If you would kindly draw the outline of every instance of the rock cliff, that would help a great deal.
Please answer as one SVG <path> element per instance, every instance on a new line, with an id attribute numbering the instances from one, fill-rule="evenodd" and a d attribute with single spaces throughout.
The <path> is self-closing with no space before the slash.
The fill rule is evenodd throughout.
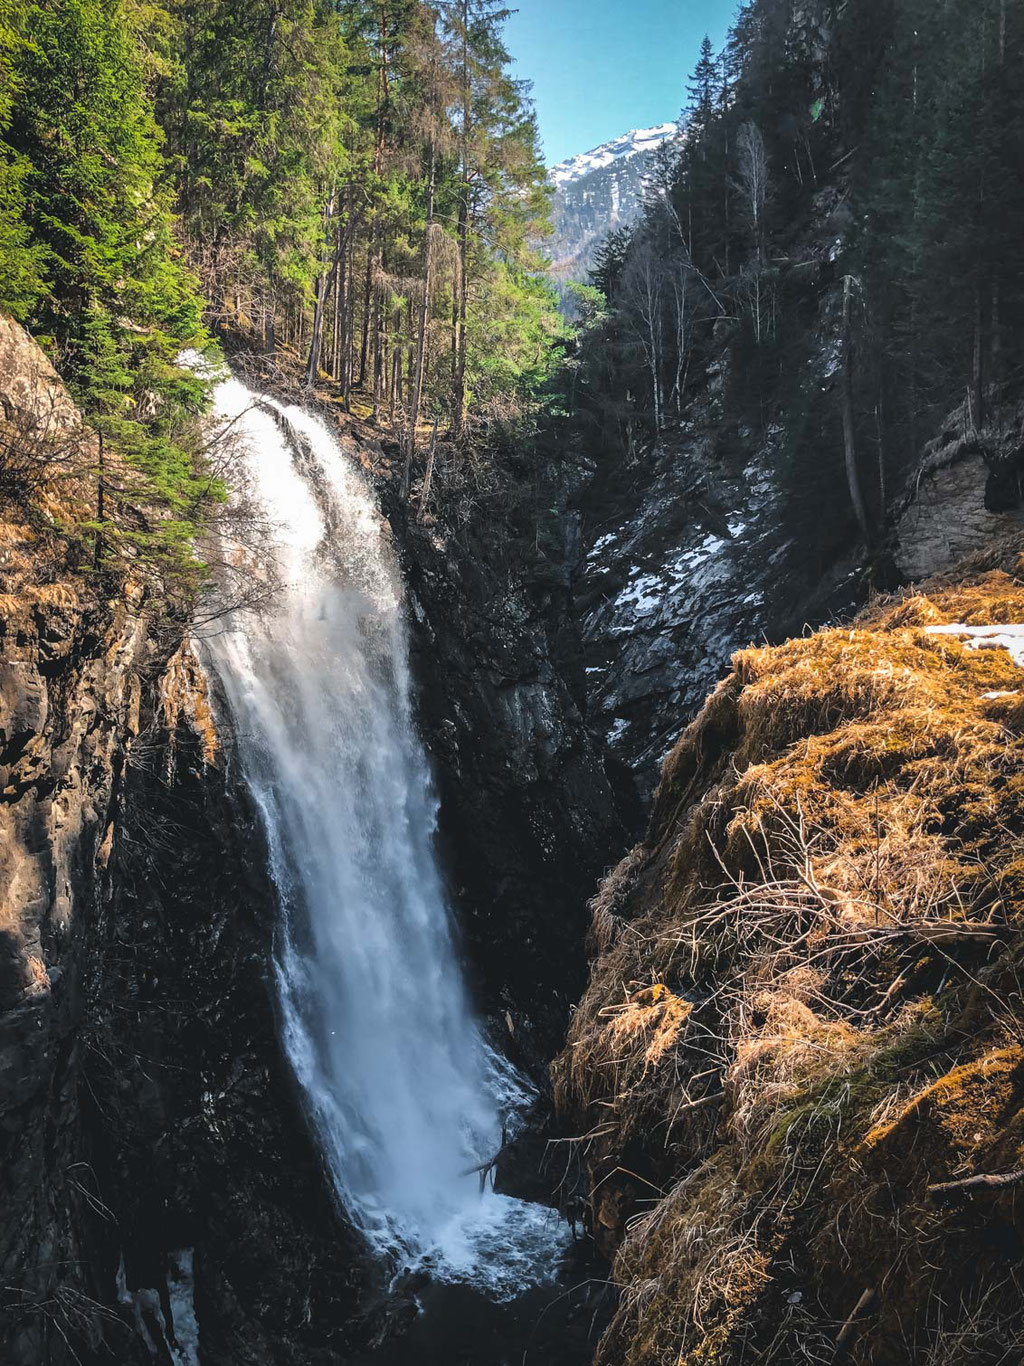
<path id="1" fill-rule="evenodd" d="M 332 1197 L 277 1045 L 271 978 L 274 899 L 264 874 L 259 831 L 215 734 L 205 683 L 177 623 L 153 615 L 144 588 L 126 581 L 101 583 L 70 559 L 48 520 L 12 505 L 5 522 L 0 687 L 3 709 L 2 910 L 0 914 L 0 1179 L 2 1183 L 0 1340 L 4 1360 L 14 1366 L 69 1361 L 193 1360 L 199 1316 L 205 1361 L 312 1362 L 351 1317 L 355 1290 L 373 1281 Z M 51 368 L 19 330 L 4 322 L 0 334 L 5 369 L 5 452 L 53 467 L 73 448 L 78 468 L 90 465 L 89 437 Z M 36 489 L 53 511 L 67 495 L 58 477 Z"/>

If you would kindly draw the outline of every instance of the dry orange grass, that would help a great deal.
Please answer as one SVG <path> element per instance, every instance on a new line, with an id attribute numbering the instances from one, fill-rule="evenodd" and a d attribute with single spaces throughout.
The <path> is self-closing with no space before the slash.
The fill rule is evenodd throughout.
<path id="1" fill-rule="evenodd" d="M 989 1361 L 993 1343 L 1024 1332 L 1024 1302 L 1014 1247 L 1024 1252 L 1024 1198 L 1013 1190 L 938 1205 L 927 1186 L 967 1175 L 1024 1168 L 1024 982 L 1024 673 L 1003 649 L 974 649 L 955 636 L 928 634 L 930 625 L 1024 625 L 1024 574 L 1015 553 L 958 583 L 947 578 L 901 600 L 875 603 L 855 623 L 772 648 L 745 650 L 666 762 L 647 840 L 609 878 L 594 904 L 592 980 L 553 1075 L 563 1121 L 580 1134 L 595 1237 L 616 1259 L 623 1302 L 597 1359 L 606 1366 L 704 1362 L 845 1360 L 873 1365 L 943 1358 L 943 1338 L 961 1343 L 964 1363 Z"/>
<path id="2" fill-rule="evenodd" d="M 163 725 L 170 739 L 166 761 L 169 770 L 173 762 L 173 746 L 175 734 L 181 721 L 185 721 L 199 741 L 204 764 L 214 764 L 220 748 L 220 743 L 215 720 L 210 702 L 206 677 L 190 641 L 185 640 L 169 661 L 159 682 L 159 700 Z"/>

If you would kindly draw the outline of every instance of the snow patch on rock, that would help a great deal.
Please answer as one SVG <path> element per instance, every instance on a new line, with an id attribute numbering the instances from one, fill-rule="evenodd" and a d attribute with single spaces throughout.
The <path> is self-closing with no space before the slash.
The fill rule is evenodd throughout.
<path id="1" fill-rule="evenodd" d="M 656 150 L 658 146 L 678 135 L 678 127 L 675 121 L 650 128 L 630 131 L 620 137 L 591 150 L 568 159 L 554 166 L 548 173 L 549 179 L 557 188 L 561 188 L 597 170 L 603 169 L 616 161 Z"/>

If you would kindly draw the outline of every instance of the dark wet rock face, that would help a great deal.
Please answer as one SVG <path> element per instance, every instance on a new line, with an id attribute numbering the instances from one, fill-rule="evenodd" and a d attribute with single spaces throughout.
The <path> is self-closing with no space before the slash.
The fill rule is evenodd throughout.
<path id="1" fill-rule="evenodd" d="M 538 560 L 469 526 L 456 535 L 394 521 L 403 551 L 413 625 L 413 665 L 421 729 L 429 751 L 440 796 L 440 847 L 478 1001 L 500 1046 L 546 1085 L 546 1068 L 584 979 L 586 906 L 594 885 L 625 838 L 600 747 L 585 720 L 574 684 L 581 649 L 568 589 L 568 549 L 563 542 L 562 557 Z"/>
<path id="2" fill-rule="evenodd" d="M 1020 530 L 1024 523 L 1023 496 L 1024 446 L 1020 437 L 1022 413 L 1017 408 L 1004 411 L 981 434 L 971 430 L 963 410 L 953 413 L 942 432 L 930 443 L 906 487 L 896 526 L 896 562 L 909 579 L 919 579 L 951 568 L 955 563 Z"/>
<path id="3" fill-rule="evenodd" d="M 342 1218 L 277 1044 L 270 962 L 276 906 L 264 873 L 260 832 L 221 755 L 212 762 L 184 715 L 167 729 L 168 686 L 199 687 L 197 675 L 168 674 L 144 618 L 117 610 L 101 636 L 103 615 L 64 625 L 68 647 L 62 668 L 39 670 L 44 627 L 34 641 L 24 625 L 19 658 L 4 654 L 20 685 L 6 694 L 37 727 L 21 745 L 49 775 L 33 784 L 16 764 L 8 773 L 5 916 L 20 915 L 20 927 L 7 933 L 7 1009 L 0 1015 L 3 1217 L 0 1227 L 5 1284 L 0 1321 L 0 1358 L 14 1366 L 48 1363 L 164 1360 L 168 1345 L 202 1334 L 203 1362 L 304 1363 L 318 1361 L 333 1337 L 342 1343 L 356 1297 L 373 1275 Z"/>
<path id="4" fill-rule="evenodd" d="M 613 749 L 630 768 L 652 774 L 677 736 L 680 715 L 692 711 L 720 675 L 722 663 L 738 642 L 755 636 L 764 615 L 765 570 L 785 552 L 774 527 L 775 496 L 769 474 L 757 465 L 746 470 L 709 469 L 704 462 L 676 450 L 642 456 L 630 479 L 600 480 L 587 499 L 592 529 L 577 592 L 584 625 L 587 680 L 595 711 Z"/>
<path id="5" fill-rule="evenodd" d="M 770 434 L 758 443 L 750 433 L 739 433 L 737 452 L 724 452 L 694 423 L 633 463 L 600 468 L 584 497 L 585 557 L 576 590 L 586 655 L 586 681 L 594 722 L 605 734 L 613 755 L 632 774 L 644 801 L 653 790 L 660 765 L 687 719 L 696 713 L 739 647 L 765 639 L 777 640 L 852 604 L 863 591 L 863 579 L 838 551 L 820 567 L 807 554 L 784 517 L 785 496 L 773 471 L 778 458 Z"/>
<path id="6" fill-rule="evenodd" d="M 327 1347 L 344 1348 L 354 1307 L 377 1276 L 335 1202 L 331 1184 L 278 1040 L 271 956 L 278 908 L 267 875 L 262 833 L 228 759 L 206 763 L 201 742 L 182 721 L 170 761 L 159 728 L 151 751 L 130 769 L 105 906 L 90 961 L 91 1032 L 98 1042 L 86 1075 L 94 1166 L 119 1230 L 123 1263 L 121 1295 L 166 1282 L 169 1252 L 189 1248 L 194 1257 L 195 1303 L 204 1362 L 303 1363 L 329 1359 Z M 118 1255 L 110 1248 L 107 1273 Z"/>
<path id="7" fill-rule="evenodd" d="M 132 671 L 145 637 L 139 620 L 129 614 L 43 613 L 26 606 L 6 614 L 2 657 L 3 735 L 3 803 L 1 813 L 3 904 L 0 929 L 0 1261 L 4 1275 L 0 1301 L 0 1358 L 16 1365 L 63 1359 L 60 1333 L 68 1333 L 84 1284 L 75 1271 L 87 1252 L 91 1173 L 83 1163 L 83 1119 L 79 1092 L 83 1046 L 79 1031 L 85 1010 L 84 949 L 96 909 L 97 870 L 109 852 L 105 837 L 121 778 L 125 741 L 133 727 Z"/>

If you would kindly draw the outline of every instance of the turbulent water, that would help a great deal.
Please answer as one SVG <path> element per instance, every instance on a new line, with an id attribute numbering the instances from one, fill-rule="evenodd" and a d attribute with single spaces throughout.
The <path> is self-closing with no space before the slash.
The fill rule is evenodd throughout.
<path id="1" fill-rule="evenodd" d="M 438 1277 L 485 1285 L 500 1298 L 555 1274 L 561 1242 L 551 1211 L 485 1190 L 470 1169 L 492 1157 L 500 1146 L 503 1122 L 527 1099 L 521 1080 L 486 1044 L 468 1003 L 432 843 L 437 809 L 412 714 L 401 582 L 385 525 L 356 463 L 317 418 L 300 408 L 257 398 L 236 379 L 224 379 L 215 389 L 216 416 L 235 434 L 252 499 L 270 521 L 270 556 L 279 586 L 268 607 L 235 612 L 207 640 L 208 658 L 221 680 L 242 765 L 264 821 L 282 914 L 276 962 L 285 1048 L 306 1096 L 344 1207 L 376 1251 L 400 1265 L 428 1265 Z"/>

